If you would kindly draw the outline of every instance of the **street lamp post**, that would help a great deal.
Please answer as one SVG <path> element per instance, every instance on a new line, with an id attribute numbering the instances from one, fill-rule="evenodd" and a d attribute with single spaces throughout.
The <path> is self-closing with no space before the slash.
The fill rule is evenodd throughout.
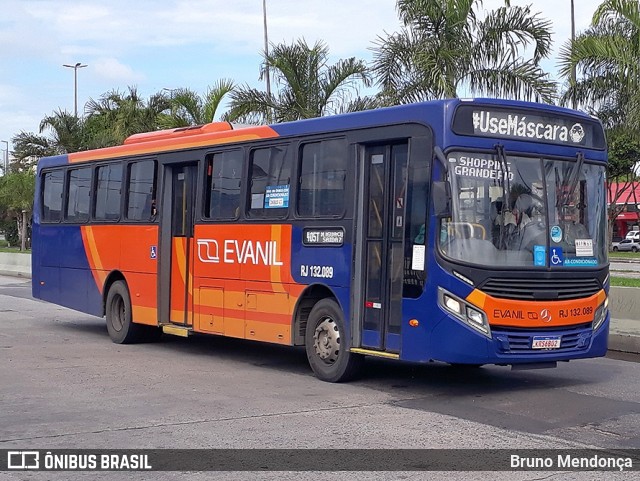
<path id="1" fill-rule="evenodd" d="M 573 89 L 572 94 L 572 108 L 575 109 L 577 108 L 577 104 L 575 94 L 575 89 L 577 78 L 576 71 L 576 67 L 575 62 L 572 66 L 570 81 L 571 88 Z M 575 15 L 574 0 L 571 0 L 571 44 L 572 50 L 575 46 Z"/>
<path id="2" fill-rule="evenodd" d="M 74 65 L 64 64 L 63 67 L 71 68 L 74 69 L 74 114 L 76 118 L 78 117 L 77 112 L 77 69 L 87 67 L 87 65 L 80 62 L 79 62 Z"/>
<path id="3" fill-rule="evenodd" d="M 263 0 L 263 24 L 264 42 L 265 62 L 266 86 L 267 96 L 270 100 L 271 96 L 270 73 L 269 63 L 268 61 L 269 49 L 268 40 L 267 21 L 266 0 Z M 272 111 L 269 107 L 267 117 L 267 122 L 271 124 L 272 118 Z"/>
<path id="4" fill-rule="evenodd" d="M 8 141 L 2 140 L 0 140 L 0 143 L 4 143 L 6 145 L 6 149 L 3 149 L 3 160 L 2 158 L 4 168 L 3 175 L 7 175 L 8 167 L 8 160 L 9 154 L 8 145 Z"/>
<path id="5" fill-rule="evenodd" d="M 267 18 L 266 7 L 266 0 L 263 0 L 263 22 L 264 42 L 264 46 L 265 56 L 268 56 L 269 51 L 268 46 Z M 268 60 L 266 63 L 266 82 L 267 94 L 270 98 L 271 93 L 270 82 L 270 74 Z"/>

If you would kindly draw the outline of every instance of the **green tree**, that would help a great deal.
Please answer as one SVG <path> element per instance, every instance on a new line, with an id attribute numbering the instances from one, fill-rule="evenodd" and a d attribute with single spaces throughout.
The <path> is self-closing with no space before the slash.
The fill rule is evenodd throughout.
<path id="1" fill-rule="evenodd" d="M 68 112 L 59 109 L 41 120 L 39 128 L 39 134 L 28 132 L 21 132 L 12 138 L 13 150 L 13 160 L 10 165 L 10 171 L 19 171 L 35 167 L 38 159 L 42 157 L 70 153 L 90 149 L 96 146 L 93 140 L 91 131 L 87 128 L 88 124 L 86 120 L 78 117 Z"/>
<path id="2" fill-rule="evenodd" d="M 87 130 L 92 132 L 93 144 L 112 145 L 119 145 L 129 136 L 133 134 L 158 130 L 163 113 L 171 108 L 169 97 L 161 92 L 154 94 L 146 100 L 139 94 L 136 88 L 130 86 L 125 93 L 115 90 L 103 94 L 98 100 L 90 99 L 85 107 Z"/>
<path id="3" fill-rule="evenodd" d="M 403 26 L 400 31 L 377 39 L 374 48 L 373 72 L 381 89 L 386 103 L 404 103 L 431 99 L 456 97 L 465 92 L 493 96 L 552 102 L 556 94 L 556 85 L 539 66 L 539 62 L 549 55 L 551 46 L 551 22 L 531 12 L 529 7 L 510 6 L 509 0 L 505 0 L 505 6 L 488 12 L 484 18 L 480 18 L 477 11 L 483 0 L 397 0 L 397 9 Z M 533 44 L 532 56 L 525 59 L 526 49 Z"/>
<path id="4" fill-rule="evenodd" d="M 27 237 L 28 225 L 33 208 L 33 202 L 35 186 L 35 176 L 32 170 L 21 172 L 12 172 L 0 178 L 0 212 L 4 219 L 10 219 L 16 222 L 21 244 L 21 250 L 25 250 L 27 246 Z"/>
<path id="5" fill-rule="evenodd" d="M 625 128 L 632 132 L 640 132 L 640 5 L 637 0 L 606 0 L 595 11 L 590 28 L 562 47 L 559 54 L 560 74 L 568 80 L 575 68 L 578 77 L 574 86 L 570 84 L 562 97 L 563 104 L 571 104 L 573 100 L 581 107 L 597 115 L 609 129 Z"/>
<path id="6" fill-rule="evenodd" d="M 186 88 L 173 90 L 169 100 L 170 106 L 170 110 L 168 114 L 162 114 L 159 121 L 159 125 L 163 128 L 174 128 L 197 125 L 213 122 L 223 100 L 225 96 L 234 90 L 235 86 L 234 81 L 227 79 L 221 79 L 208 89 L 203 97 L 191 90 Z"/>
<path id="7" fill-rule="evenodd" d="M 628 198 L 630 193 L 634 192 L 634 185 L 638 178 L 635 172 L 636 165 L 640 165 L 640 141 L 636 135 L 632 134 L 626 129 L 610 129 L 607 134 L 609 147 L 608 153 L 609 161 L 607 168 L 607 189 L 610 202 L 608 206 L 608 222 L 609 242 L 613 234 L 613 223 L 619 214 L 625 210 L 627 202 L 620 202 L 620 198 Z M 631 204 L 640 204 L 640 199 L 631 199 Z"/>
<path id="8" fill-rule="evenodd" d="M 11 139 L 13 149 L 11 153 L 12 160 L 9 166 L 9 172 L 18 171 L 22 171 L 34 168 L 39 158 L 46 156 L 56 155 L 60 153 L 58 149 L 48 137 L 28 132 L 22 131 Z"/>
<path id="9" fill-rule="evenodd" d="M 34 167 L 38 159 L 44 156 L 48 156 L 68 153 L 86 149 L 86 134 L 83 120 L 76 117 L 70 113 L 59 109 L 41 120 L 38 134 L 22 131 L 11 139 L 13 147 L 12 155 L 13 159 L 9 167 L 9 171 L 22 171 Z"/>
<path id="10" fill-rule="evenodd" d="M 41 134 L 47 130 L 51 133 L 50 142 L 59 154 L 76 152 L 84 149 L 84 125 L 83 120 L 68 112 L 59 109 L 51 115 L 44 117 L 40 123 L 39 130 Z"/>
<path id="11" fill-rule="evenodd" d="M 276 92 L 272 94 L 245 86 L 238 89 L 231 93 L 231 107 L 226 119 L 255 123 L 261 123 L 273 121 L 279 122 L 318 117 L 375 106 L 375 100 L 358 98 L 358 85 L 371 86 L 371 77 L 364 62 L 353 58 L 343 59 L 332 65 L 329 64 L 329 48 L 320 40 L 310 48 L 304 40 L 299 40 L 291 45 L 282 44 L 273 46 L 271 51 L 265 55 L 260 78 L 264 79 L 268 68 L 275 82 Z"/>

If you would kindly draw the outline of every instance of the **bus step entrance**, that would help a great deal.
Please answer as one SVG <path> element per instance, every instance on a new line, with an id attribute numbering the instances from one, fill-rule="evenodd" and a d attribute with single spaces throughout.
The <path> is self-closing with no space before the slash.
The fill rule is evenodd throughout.
<path id="1" fill-rule="evenodd" d="M 162 326 L 163 333 L 183 337 L 188 337 L 192 331 L 192 329 L 174 325 L 168 324 Z"/>

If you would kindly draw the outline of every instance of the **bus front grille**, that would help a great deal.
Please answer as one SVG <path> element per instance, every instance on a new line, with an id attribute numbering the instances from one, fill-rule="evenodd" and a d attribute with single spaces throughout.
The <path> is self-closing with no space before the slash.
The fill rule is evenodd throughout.
<path id="1" fill-rule="evenodd" d="M 569 300 L 589 297 L 599 292 L 602 287 L 597 278 L 575 279 L 546 279 L 524 278 L 491 278 L 477 288 L 491 296 L 497 298 L 536 301 Z"/>
<path id="2" fill-rule="evenodd" d="M 547 352 L 562 352 L 580 350 L 586 350 L 590 344 L 593 332 L 590 324 L 555 329 L 533 330 L 522 330 L 506 328 L 492 328 L 492 336 L 500 354 L 542 353 Z M 559 336 L 561 340 L 559 348 L 550 350 L 538 349 L 532 349 L 533 338 L 539 336 Z"/>

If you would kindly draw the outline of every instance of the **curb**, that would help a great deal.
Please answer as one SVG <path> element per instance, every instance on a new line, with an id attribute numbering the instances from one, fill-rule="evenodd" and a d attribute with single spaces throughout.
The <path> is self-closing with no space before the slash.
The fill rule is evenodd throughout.
<path id="1" fill-rule="evenodd" d="M 609 333 L 608 350 L 611 351 L 640 354 L 640 335 L 623 334 Z M 615 319 L 610 322 L 615 323 Z"/>
<path id="2" fill-rule="evenodd" d="M 21 278 L 26 279 L 31 279 L 31 273 L 29 272 L 25 272 L 8 270 L 4 270 L 0 267 L 0 275 L 4 276 L 8 276 Z"/>

